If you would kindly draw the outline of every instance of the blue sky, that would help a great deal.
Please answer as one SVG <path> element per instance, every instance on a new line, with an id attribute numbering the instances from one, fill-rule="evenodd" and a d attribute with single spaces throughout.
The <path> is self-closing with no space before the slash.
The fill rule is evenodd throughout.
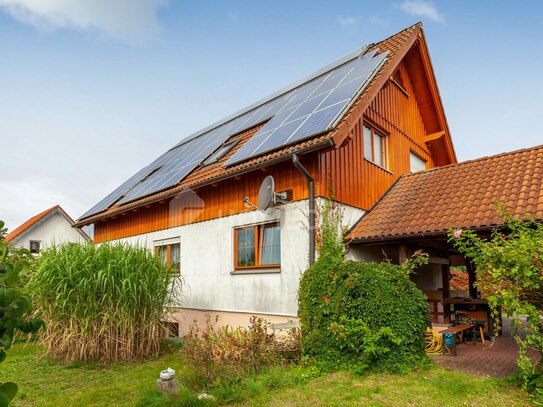
<path id="1" fill-rule="evenodd" d="M 153 0 L 0 0 L 0 152 L 0 216 L 11 229 L 40 211 L 59 203 L 76 219 L 115 187 L 184 137 L 302 77 L 366 43 L 377 41 L 422 20 L 440 90 L 459 161 L 543 143 L 539 120 L 543 111 L 543 79 L 543 2 L 445 1 L 406 0 L 388 1 L 338 1 L 200 2 Z"/>

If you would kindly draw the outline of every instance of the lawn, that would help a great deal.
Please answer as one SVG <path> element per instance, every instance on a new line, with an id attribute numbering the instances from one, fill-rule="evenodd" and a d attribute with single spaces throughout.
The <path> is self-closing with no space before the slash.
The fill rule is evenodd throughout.
<path id="1" fill-rule="evenodd" d="M 344 372 L 323 375 L 315 378 L 314 368 L 293 368 L 290 372 L 277 369 L 246 382 L 233 385 L 232 401 L 236 400 L 243 405 L 259 406 L 266 405 L 278 406 L 289 405 L 295 406 L 322 405 L 415 406 L 450 406 L 465 405 L 523 406 L 530 405 L 528 395 L 501 380 L 474 376 L 436 367 L 405 375 L 384 375 L 372 374 L 357 378 Z M 18 383 L 20 390 L 14 405 L 23 406 L 134 406 L 146 399 L 141 397 L 152 395 L 154 384 L 160 370 L 170 367 L 176 370 L 182 383 L 194 377 L 180 354 L 165 354 L 142 363 L 108 366 L 110 367 L 72 365 L 64 366 L 56 364 L 46 358 L 38 358 L 39 350 L 35 345 L 16 344 L 9 352 L 6 361 L 1 365 L 0 382 L 12 380 Z M 216 394 L 220 400 L 228 401 L 227 388 L 221 388 Z M 177 405 L 164 399 L 156 398 L 156 406 Z M 208 391 L 213 394 L 213 388 Z"/>

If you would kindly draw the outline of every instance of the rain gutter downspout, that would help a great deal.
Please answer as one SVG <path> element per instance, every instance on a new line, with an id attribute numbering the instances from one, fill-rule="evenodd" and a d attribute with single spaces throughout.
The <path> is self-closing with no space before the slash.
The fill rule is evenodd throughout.
<path id="1" fill-rule="evenodd" d="M 300 162 L 298 157 L 295 152 L 292 156 L 292 160 L 293 164 L 306 179 L 308 183 L 309 193 L 309 211 L 308 215 L 309 231 L 309 266 L 313 265 L 315 261 L 315 197 L 314 180 L 307 170 Z"/>

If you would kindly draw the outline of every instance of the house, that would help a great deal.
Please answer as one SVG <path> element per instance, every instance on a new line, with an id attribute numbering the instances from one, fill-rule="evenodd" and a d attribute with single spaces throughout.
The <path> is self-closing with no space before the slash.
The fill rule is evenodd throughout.
<path id="1" fill-rule="evenodd" d="M 462 257 L 448 240 L 448 230 L 472 229 L 484 237 L 503 222 L 497 207 L 498 202 L 504 205 L 509 214 L 517 218 L 529 217 L 534 220 L 543 221 L 543 145 L 409 174 L 402 175 L 374 206 L 352 227 L 347 236 L 349 251 L 347 258 L 362 261 L 383 260 L 384 256 L 398 264 L 418 249 L 430 254 L 430 263 L 412 277 L 418 287 L 424 291 L 429 299 L 434 323 L 449 322 L 451 316 L 448 305 L 453 304 L 457 312 L 460 308 L 476 319 L 488 321 L 485 329 L 493 328 L 488 313 L 488 304 L 481 298 L 474 284 L 476 277 L 474 265 Z M 461 298 L 449 292 L 450 266 L 465 266 L 469 279 L 468 293 Z"/>
<path id="2" fill-rule="evenodd" d="M 95 205 L 78 220 L 76 226 L 94 225 L 95 242 L 117 241 L 146 246 L 155 251 L 167 262 L 179 267 L 185 284 L 171 320 L 180 322 L 182 330 L 194 319 L 201 321 L 206 313 L 217 314 L 223 323 L 246 324 L 250 315 L 261 315 L 274 322 L 282 322 L 296 317 L 299 278 L 315 257 L 315 211 L 324 197 L 331 197 L 342 207 L 345 225 L 350 226 L 368 210 L 402 174 L 457 162 L 433 71 L 422 26 L 418 23 L 380 42 L 365 46 L 294 84 L 184 139 Z M 265 178 L 274 202 L 270 209 L 256 210 L 261 185 Z"/>
<path id="3" fill-rule="evenodd" d="M 41 250 L 44 250 L 56 244 L 73 243 L 78 243 L 88 241 L 89 237 L 81 230 L 77 228 L 73 228 L 75 222 L 58 204 L 34 216 L 6 235 L 5 240 L 14 246 L 20 248 L 25 248 L 34 254 L 39 254 Z"/>

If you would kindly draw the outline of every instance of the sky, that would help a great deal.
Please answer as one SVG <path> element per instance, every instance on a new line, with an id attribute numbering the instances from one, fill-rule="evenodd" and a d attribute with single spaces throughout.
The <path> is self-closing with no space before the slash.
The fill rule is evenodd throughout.
<path id="1" fill-rule="evenodd" d="M 543 84 L 543 2 L 387 0 L 379 1 L 279 1 L 69 0 L 0 0 L 0 217 L 11 230 L 30 217 L 59 203 L 74 219 L 183 138 L 297 80 L 367 43 L 377 42 L 413 24 L 422 21 L 445 112 L 459 161 L 542 144 Z"/>

